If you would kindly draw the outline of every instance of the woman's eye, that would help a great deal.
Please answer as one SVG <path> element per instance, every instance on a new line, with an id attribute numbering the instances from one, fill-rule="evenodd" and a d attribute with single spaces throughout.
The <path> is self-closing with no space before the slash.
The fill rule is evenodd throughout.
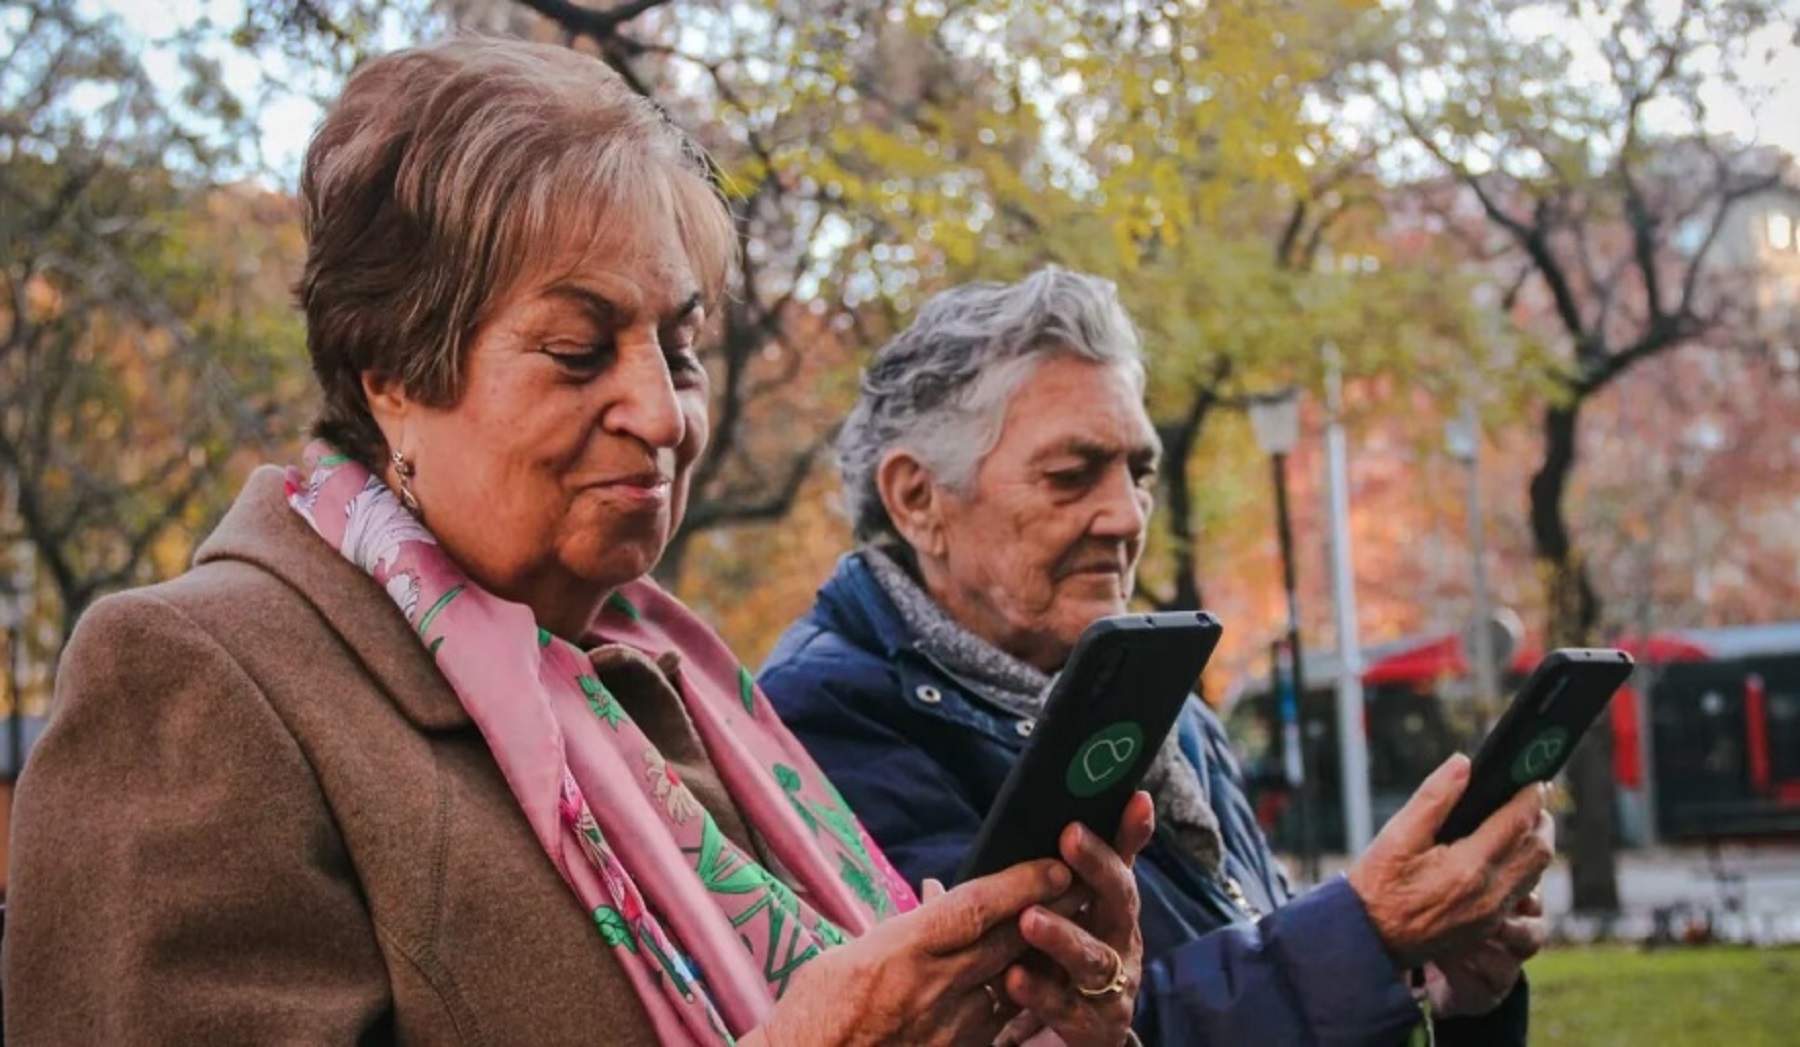
<path id="1" fill-rule="evenodd" d="M 542 351 L 560 365 L 572 371 L 591 372 L 602 369 L 609 364 L 612 359 L 614 350 L 611 343 L 584 347 L 569 346 L 561 347 L 553 346 L 545 347 Z"/>

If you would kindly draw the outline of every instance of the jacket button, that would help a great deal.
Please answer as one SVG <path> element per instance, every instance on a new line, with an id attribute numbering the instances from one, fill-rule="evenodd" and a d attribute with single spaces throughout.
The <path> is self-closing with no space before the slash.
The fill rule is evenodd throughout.
<path id="1" fill-rule="evenodd" d="M 1035 728 L 1035 721 L 1031 719 L 1026 719 L 1016 722 L 1015 727 L 1016 732 L 1022 737 L 1030 738 Z"/>
<path id="2" fill-rule="evenodd" d="M 921 702 L 932 705 L 939 704 L 942 700 L 942 693 L 936 688 L 929 685 L 919 685 L 915 691 L 915 695 Z"/>

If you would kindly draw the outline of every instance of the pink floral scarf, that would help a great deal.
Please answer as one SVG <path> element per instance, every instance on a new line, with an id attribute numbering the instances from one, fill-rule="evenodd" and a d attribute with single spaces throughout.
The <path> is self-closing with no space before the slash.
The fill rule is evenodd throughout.
<path id="1" fill-rule="evenodd" d="M 620 643 L 652 657 L 678 651 L 682 668 L 672 674 L 714 766 L 780 878 L 732 844 L 602 683 L 585 651 L 540 629 L 527 608 L 498 598 L 475 585 L 379 477 L 327 446 L 315 443 L 306 456 L 307 473 L 289 470 L 288 500 L 322 537 L 380 584 L 405 614 L 486 740 L 540 843 L 630 976 L 663 1043 L 727 1044 L 761 1022 L 799 968 L 823 951 L 916 904 L 915 898 L 810 758 L 779 722 L 746 670 L 700 620 L 648 579 L 615 592 L 588 643 Z"/>

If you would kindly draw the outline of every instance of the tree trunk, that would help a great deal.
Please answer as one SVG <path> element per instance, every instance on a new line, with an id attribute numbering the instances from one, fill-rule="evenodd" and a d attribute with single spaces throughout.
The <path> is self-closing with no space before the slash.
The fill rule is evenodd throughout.
<path id="1" fill-rule="evenodd" d="M 1198 581 L 1197 542 L 1193 530 L 1190 486 L 1186 474 L 1186 455 L 1171 454 L 1163 478 L 1167 501 L 1164 515 L 1172 547 L 1174 564 L 1173 591 L 1165 601 L 1159 601 L 1160 610 L 1199 610 L 1202 605 L 1202 592 Z"/>
<path id="2" fill-rule="evenodd" d="M 1160 478 L 1164 494 L 1164 515 L 1173 558 L 1173 589 L 1167 596 L 1153 599 L 1159 610 L 1199 610 L 1203 603 L 1203 594 L 1198 580 L 1197 541 L 1193 520 L 1192 491 L 1186 469 L 1211 410 L 1218 403 L 1217 382 L 1224 380 L 1221 373 L 1212 386 L 1195 388 L 1187 411 L 1180 420 L 1157 426 L 1158 437 L 1163 445 L 1163 461 Z"/>
<path id="3" fill-rule="evenodd" d="M 1563 511 L 1567 485 L 1575 464 L 1581 399 L 1547 409 L 1544 419 L 1545 456 L 1530 485 L 1530 514 L 1535 556 L 1546 596 L 1548 641 L 1552 647 L 1591 645 L 1600 614 L 1599 601 L 1581 553 L 1575 546 Z M 1577 912 L 1614 913 L 1620 908 L 1614 843 L 1616 790 L 1613 774 L 1613 739 L 1610 720 L 1603 716 L 1590 730 L 1572 758 L 1567 772 L 1574 808 L 1561 843 L 1570 860 L 1573 906 Z"/>

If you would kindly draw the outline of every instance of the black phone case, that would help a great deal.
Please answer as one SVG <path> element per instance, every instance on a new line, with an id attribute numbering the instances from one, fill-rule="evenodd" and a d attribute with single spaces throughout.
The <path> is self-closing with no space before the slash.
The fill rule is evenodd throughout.
<path id="1" fill-rule="evenodd" d="M 1006 869 L 1019 862 L 1057 855 L 1059 835 L 1071 821 L 1080 821 L 1106 841 L 1113 839 L 1127 802 L 1175 722 L 1223 632 L 1218 620 L 1204 611 L 1108 616 L 1086 628 L 1050 695 L 1029 744 L 1006 778 L 958 875 L 958 883 Z"/>
<path id="2" fill-rule="evenodd" d="M 1633 671 L 1634 664 L 1628 653 L 1615 649 L 1562 648 L 1547 653 L 1482 744 L 1473 759 L 1467 788 L 1436 836 L 1439 843 L 1448 843 L 1470 834 L 1527 784 L 1550 780 L 1560 771 L 1579 741 Z"/>

